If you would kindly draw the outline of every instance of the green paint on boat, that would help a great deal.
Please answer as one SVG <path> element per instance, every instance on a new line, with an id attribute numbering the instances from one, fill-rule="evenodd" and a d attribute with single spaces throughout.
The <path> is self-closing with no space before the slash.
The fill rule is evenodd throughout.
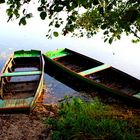
<path id="1" fill-rule="evenodd" d="M 22 50 L 18 51 L 15 51 L 14 54 L 14 58 L 23 57 L 39 57 L 41 53 L 40 51 L 35 50 L 27 51 Z"/>
<path id="2" fill-rule="evenodd" d="M 48 58 L 54 59 L 60 57 L 67 56 L 65 55 L 70 55 L 70 53 L 66 52 L 65 49 L 58 49 L 54 51 L 47 51 L 49 52 L 45 53 L 45 56 L 50 57 Z"/>
<path id="3" fill-rule="evenodd" d="M 15 72 L 7 73 L 3 73 L 1 77 L 6 77 L 19 76 L 23 76 L 36 75 L 40 75 L 41 73 L 41 71 L 28 71 L 30 72 L 26 71 L 28 72 Z"/>
<path id="4" fill-rule="evenodd" d="M 13 99 L 1 100 L 0 98 L 0 108 L 10 108 L 21 107 L 25 107 L 30 106 L 33 99 L 33 97 L 28 97 L 30 98 L 22 99 Z"/>
<path id="5" fill-rule="evenodd" d="M 103 64 L 103 65 L 89 69 L 78 73 L 80 75 L 85 76 L 96 72 L 112 67 L 106 64 Z"/>
<path id="6" fill-rule="evenodd" d="M 3 108 L 3 100 L 0 99 L 0 108 Z"/>
<path id="7" fill-rule="evenodd" d="M 135 97 L 140 99 L 140 93 L 133 95 Z"/>

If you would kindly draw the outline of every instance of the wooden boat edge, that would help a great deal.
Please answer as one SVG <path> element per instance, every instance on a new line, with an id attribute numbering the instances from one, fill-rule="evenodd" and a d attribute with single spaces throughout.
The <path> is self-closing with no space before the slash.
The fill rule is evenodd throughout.
<path id="1" fill-rule="evenodd" d="M 40 89 L 43 89 L 44 79 L 44 59 L 42 55 L 41 54 L 42 64 L 42 72 L 39 84 L 38 83 L 38 88 L 37 88 L 35 96 L 31 104 L 31 110 L 30 108 L 31 112 L 35 107 L 36 102 L 37 104 L 37 99 L 41 96 L 42 90 L 40 92 Z"/>

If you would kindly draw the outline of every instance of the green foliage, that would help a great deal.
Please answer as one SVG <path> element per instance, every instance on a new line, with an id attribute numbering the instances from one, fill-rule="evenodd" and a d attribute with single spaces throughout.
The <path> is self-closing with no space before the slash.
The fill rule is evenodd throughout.
<path id="1" fill-rule="evenodd" d="M 58 32 L 53 32 L 53 34 L 56 38 L 57 37 L 59 36 Z"/>
<path id="2" fill-rule="evenodd" d="M 110 111 L 108 107 L 103 104 L 97 99 L 96 100 L 91 102 L 92 103 L 87 103 L 78 98 L 75 98 L 69 102 L 67 97 L 65 101 L 65 102 L 60 104 L 59 118 L 51 118 L 47 119 L 47 124 L 48 124 L 52 126 L 52 139 L 55 140 L 61 140 L 59 139 L 67 140 L 81 140 L 100 139 L 104 139 L 125 140 L 129 139 L 134 140 L 138 139 L 135 135 L 135 130 L 132 126 L 130 129 L 128 122 L 120 119 L 107 117 L 107 114 L 110 114 Z"/>
<path id="3" fill-rule="evenodd" d="M 37 11 L 39 12 L 41 20 L 47 20 L 48 17 L 51 20 L 49 24 L 50 28 L 47 36 L 49 37 L 55 33 L 53 33 L 54 29 L 50 27 L 53 26 L 55 28 L 60 28 L 62 29 L 62 33 L 65 37 L 69 32 L 73 33 L 73 37 L 74 36 L 82 37 L 86 35 L 88 38 L 91 37 L 97 33 L 98 31 L 103 30 L 104 41 L 106 42 L 107 41 L 111 44 L 113 41 L 121 38 L 121 34 L 125 32 L 126 34 L 127 35 L 132 34 L 137 38 L 134 40 L 140 40 L 140 35 L 139 37 L 140 29 L 140 0 L 85 0 L 55 0 L 51 1 L 47 0 L 39 0 L 38 2 L 38 6 Z M 21 24 L 25 25 L 26 23 L 26 18 L 29 14 L 25 8 L 24 5 L 28 5 L 33 0 L 7 0 L 6 2 L 9 7 L 6 12 L 9 18 L 8 21 L 13 19 L 15 18 L 20 19 L 19 23 L 21 26 Z M 80 12 L 82 8 L 86 12 L 81 15 L 79 14 L 79 10 Z M 63 13 L 67 14 L 66 18 L 63 18 Z M 4 3 L 6 1 L 2 0 L 0 3 Z M 22 8 L 24 10 L 21 12 Z M 137 41 L 132 41 L 135 42 L 139 42 Z M 31 15 L 29 18 L 32 17 Z"/>
<path id="4" fill-rule="evenodd" d="M 21 25 L 26 25 L 26 18 L 24 17 L 20 19 L 19 24 L 19 25 L 23 24 Z"/>
<path id="5" fill-rule="evenodd" d="M 133 38 L 132 42 L 135 43 L 136 43 L 140 42 L 140 40 L 138 39 L 134 40 Z"/>
<path id="6" fill-rule="evenodd" d="M 40 15 L 41 19 L 44 20 L 45 20 L 46 16 L 47 16 L 46 12 L 41 12 Z"/>
<path id="7" fill-rule="evenodd" d="M 5 3 L 5 0 L 0 0 L 0 4 L 3 3 Z"/>
<path id="8" fill-rule="evenodd" d="M 77 29 L 81 30 L 82 29 L 86 29 L 86 33 L 83 34 L 90 36 L 88 37 L 90 37 L 94 35 L 93 33 L 94 31 L 97 32 L 97 30 L 100 31 L 100 29 L 105 30 L 103 33 L 105 42 L 107 41 L 111 44 L 113 41 L 121 38 L 121 34 L 126 31 L 126 35 L 132 34 L 137 38 L 135 39 L 140 40 L 140 35 L 139 37 L 140 29 L 140 20 L 139 22 L 140 14 L 140 6 L 139 1 L 135 0 L 137 1 L 117 1 L 111 0 L 113 1 L 107 1 L 101 2 L 101 0 L 99 5 L 92 8 L 93 9 L 88 9 L 85 13 L 78 17 L 76 22 L 77 24 Z M 83 22 L 86 21 L 86 23 Z"/>

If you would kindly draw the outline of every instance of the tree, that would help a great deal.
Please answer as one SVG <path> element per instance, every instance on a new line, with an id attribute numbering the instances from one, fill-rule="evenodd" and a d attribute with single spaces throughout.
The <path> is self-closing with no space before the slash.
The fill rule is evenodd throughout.
<path id="1" fill-rule="evenodd" d="M 136 38 L 137 39 L 132 41 L 135 42 L 136 42 L 140 41 L 140 0 L 133 0 L 125 1 L 114 0 L 110 1 L 100 1 L 100 4 L 89 9 L 83 14 L 77 18 L 76 23 L 76 28 L 82 31 L 80 33 L 79 35 L 82 36 L 87 35 L 85 36 L 90 37 L 97 33 L 100 30 L 98 29 L 102 29 L 103 31 L 104 39 L 105 43 L 107 41 L 111 44 L 113 40 L 119 39 L 121 38 L 121 34 L 125 31 L 126 35 L 133 34 Z M 83 29 L 86 29 L 86 31 L 84 34 Z"/>
<path id="2" fill-rule="evenodd" d="M 52 31 L 51 27 L 59 28 L 63 32 L 61 32 L 64 36 L 69 33 L 73 33 L 74 36 L 83 37 L 85 34 L 87 37 L 91 37 L 98 32 L 98 31 L 103 30 L 104 39 L 105 43 L 107 40 L 110 44 L 116 39 L 120 39 L 122 34 L 122 33 L 126 33 L 126 35 L 133 34 L 136 38 L 137 39 L 132 41 L 136 42 L 140 41 L 140 0 L 38 0 L 38 7 L 37 9 L 39 13 L 42 20 L 46 20 L 50 19 L 49 22 L 50 29 L 48 31 L 47 37 L 51 37 L 52 34 L 57 37 L 59 35 L 57 31 Z M 25 5 L 29 5 L 31 2 L 31 0 L 0 0 L 0 3 L 6 3 L 9 7 L 6 12 L 9 17 L 8 21 L 15 19 L 13 18 L 19 19 L 19 25 L 26 25 L 27 19 L 32 17 L 32 13 L 28 13 L 27 8 L 25 8 Z M 81 9 L 84 9 L 85 13 L 81 14 L 80 13 Z M 64 14 L 66 14 L 66 18 L 63 17 Z"/>

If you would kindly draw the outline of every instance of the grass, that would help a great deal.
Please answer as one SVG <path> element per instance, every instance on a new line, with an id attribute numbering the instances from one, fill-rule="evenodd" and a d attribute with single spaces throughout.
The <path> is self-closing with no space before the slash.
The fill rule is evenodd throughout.
<path id="1" fill-rule="evenodd" d="M 51 126 L 52 132 L 52 139 L 55 140 L 99 140 L 97 139 L 104 140 L 138 140 L 139 138 L 139 133 L 140 131 L 139 124 L 132 123 L 132 119 L 129 119 L 133 116 L 128 113 L 125 113 L 125 115 L 118 111 L 114 110 L 108 106 L 102 103 L 97 99 L 89 103 L 85 102 L 78 98 L 75 98 L 70 101 L 69 102 L 66 98 L 65 102 L 60 104 L 60 109 L 58 113 L 58 117 L 56 118 L 48 118 L 45 123 L 46 123 Z M 126 118 L 126 114 L 128 114 L 128 115 Z"/>

